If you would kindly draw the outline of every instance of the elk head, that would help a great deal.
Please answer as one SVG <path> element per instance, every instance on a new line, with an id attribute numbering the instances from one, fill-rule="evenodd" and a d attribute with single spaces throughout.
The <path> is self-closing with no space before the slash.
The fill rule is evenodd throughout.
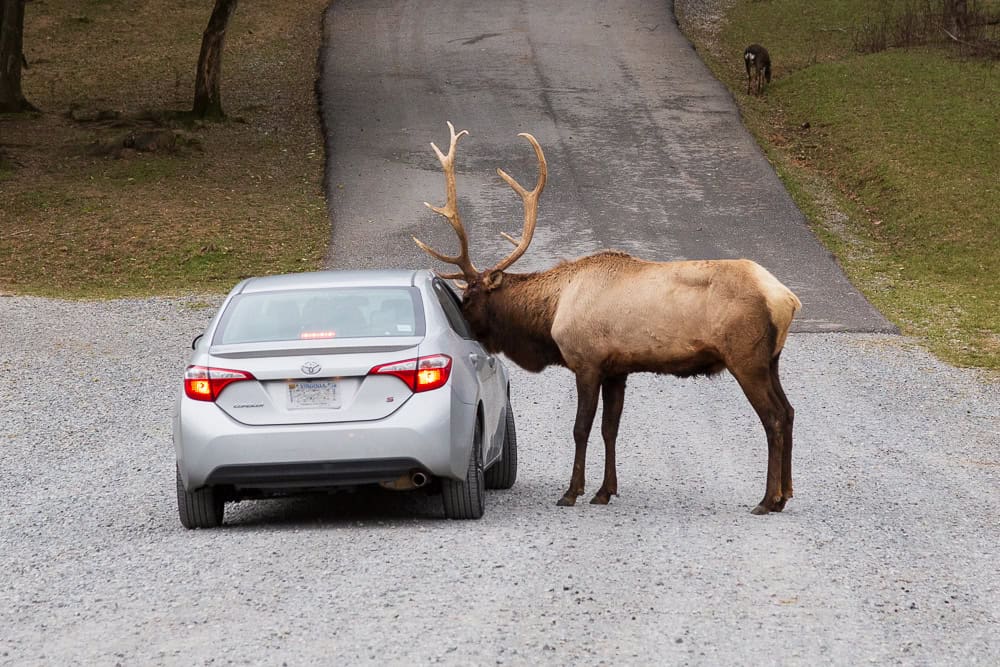
<path id="1" fill-rule="evenodd" d="M 541 146 L 531 134 L 519 133 L 533 146 L 539 165 L 539 174 L 534 190 L 528 191 L 502 169 L 497 169 L 498 175 L 521 197 L 524 207 L 524 222 L 520 240 L 505 233 L 500 234 L 515 246 L 514 251 L 490 269 L 478 270 L 469 257 L 468 238 L 457 209 L 457 196 L 454 163 L 456 148 L 459 140 L 469 132 L 465 130 L 456 133 L 452 122 L 447 122 L 450 133 L 450 143 L 448 153 L 443 153 L 432 141 L 431 145 L 441 164 L 446 180 L 446 204 L 438 207 L 425 202 L 426 206 L 448 220 L 459 239 L 459 254 L 452 256 L 436 251 L 415 237 L 412 238 L 418 246 L 432 257 L 458 267 L 460 272 L 440 274 L 443 278 L 464 282 L 463 310 L 477 337 L 485 342 L 489 339 L 489 329 L 486 311 L 490 294 L 503 285 L 505 271 L 525 253 L 532 239 L 537 218 L 538 200 L 547 180 L 547 164 Z"/>

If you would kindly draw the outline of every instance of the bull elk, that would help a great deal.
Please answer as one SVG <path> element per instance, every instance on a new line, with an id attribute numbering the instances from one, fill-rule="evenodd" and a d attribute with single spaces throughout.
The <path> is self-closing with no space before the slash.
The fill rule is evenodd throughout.
<path id="1" fill-rule="evenodd" d="M 793 412 L 779 381 L 779 359 L 793 317 L 801 305 L 797 297 L 759 264 L 743 259 L 736 260 L 648 262 L 617 251 L 605 251 L 558 264 L 546 271 L 522 274 L 506 272 L 527 250 L 535 230 L 538 201 L 547 180 L 547 165 L 541 146 L 531 134 L 521 133 L 537 154 L 539 172 L 535 187 L 530 192 L 500 168 L 496 173 L 523 199 L 524 221 L 520 240 L 503 234 L 516 248 L 494 267 L 479 271 L 470 260 L 467 235 L 458 213 L 454 163 L 456 146 L 467 131 L 456 132 L 449 121 L 450 145 L 447 155 L 431 143 L 445 174 L 447 203 L 441 207 L 424 204 L 448 220 L 459 240 L 459 254 L 450 257 L 413 238 L 426 253 L 461 270 L 441 277 L 466 282 L 461 306 L 475 337 L 492 353 L 501 352 L 529 372 L 539 372 L 549 365 L 564 365 L 575 374 L 578 403 L 574 429 L 575 457 L 569 487 L 557 504 L 570 507 L 584 491 L 586 447 L 601 394 L 604 404 L 601 430 L 605 446 L 604 479 L 590 503 L 607 504 L 618 491 L 614 448 L 624 401 L 628 373 L 647 372 L 685 377 L 716 374 L 726 369 L 734 376 L 763 424 L 769 446 L 765 496 L 752 511 L 755 515 L 782 510 L 793 494 L 791 467 Z"/>

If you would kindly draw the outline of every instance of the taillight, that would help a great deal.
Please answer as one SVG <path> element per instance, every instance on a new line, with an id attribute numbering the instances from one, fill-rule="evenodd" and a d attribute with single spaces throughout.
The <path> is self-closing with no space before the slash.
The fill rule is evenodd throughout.
<path id="1" fill-rule="evenodd" d="M 452 360 L 448 355 L 439 354 L 380 365 L 371 369 L 368 373 L 373 374 L 391 375 L 401 379 L 413 392 L 421 392 L 433 390 L 445 386 L 450 376 Z"/>
<path id="2" fill-rule="evenodd" d="M 184 376 L 185 394 L 191 399 L 205 401 L 215 401 L 225 387 L 234 382 L 256 379 L 251 373 L 237 370 L 197 366 L 189 366 L 186 370 Z"/>

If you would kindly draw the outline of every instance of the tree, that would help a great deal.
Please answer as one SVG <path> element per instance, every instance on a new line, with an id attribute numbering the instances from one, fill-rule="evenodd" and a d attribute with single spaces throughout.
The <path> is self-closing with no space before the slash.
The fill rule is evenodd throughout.
<path id="1" fill-rule="evenodd" d="M 222 107 L 220 88 L 222 56 L 227 27 L 230 19 L 237 7 L 238 0 L 216 0 L 214 8 L 203 36 L 196 76 L 195 94 L 192 112 L 196 117 L 221 119 L 226 117 Z"/>
<path id="2" fill-rule="evenodd" d="M 21 82 L 22 66 L 24 62 L 23 51 L 24 0 L 0 0 L 0 112 L 20 112 L 37 110 L 23 95 Z"/>

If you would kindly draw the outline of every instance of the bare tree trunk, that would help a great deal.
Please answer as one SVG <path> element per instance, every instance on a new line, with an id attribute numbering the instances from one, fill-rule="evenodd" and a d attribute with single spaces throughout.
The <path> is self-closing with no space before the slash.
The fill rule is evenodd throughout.
<path id="1" fill-rule="evenodd" d="M 23 45 L 24 0 L 0 0 L 0 112 L 12 112 L 37 111 L 35 107 L 24 98 L 21 83 L 22 66 L 24 62 Z"/>
<path id="2" fill-rule="evenodd" d="M 204 32 L 196 75 L 195 94 L 192 112 L 195 116 L 202 118 L 226 118 L 222 106 L 220 88 L 222 56 L 227 28 L 230 19 L 237 7 L 238 0 L 217 0 L 207 27 Z"/>
<path id="3" fill-rule="evenodd" d="M 952 19 L 954 28 L 959 35 L 964 39 L 969 38 L 969 9 L 967 0 L 948 0 L 948 6 Z"/>

